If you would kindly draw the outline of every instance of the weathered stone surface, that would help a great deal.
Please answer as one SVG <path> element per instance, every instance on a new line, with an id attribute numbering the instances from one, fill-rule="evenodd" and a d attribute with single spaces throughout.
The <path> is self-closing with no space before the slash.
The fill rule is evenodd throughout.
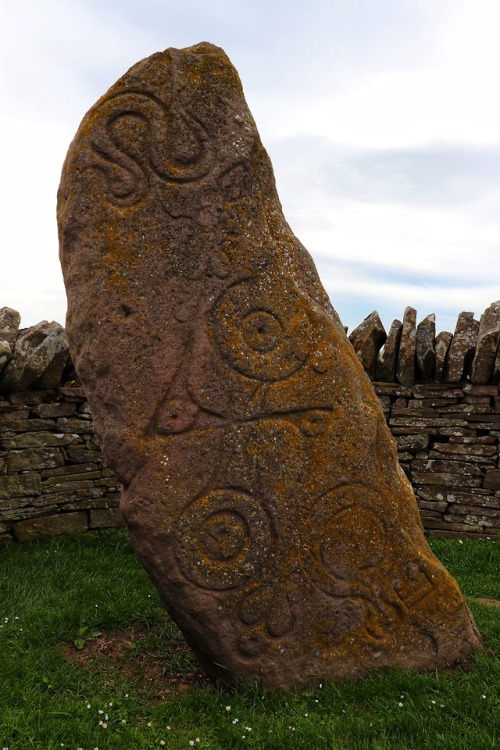
<path id="1" fill-rule="evenodd" d="M 461 312 L 458 317 L 454 334 L 448 352 L 444 373 L 444 379 L 450 383 L 458 382 L 465 380 L 470 371 L 475 351 L 479 327 L 479 321 L 475 320 L 472 312 Z"/>
<path id="2" fill-rule="evenodd" d="M 28 472 L 20 475 L 8 475 L 0 477 L 0 499 L 7 498 L 5 499 L 28 496 L 41 494 L 42 490 L 40 476 L 34 472 Z"/>
<path id="3" fill-rule="evenodd" d="M 14 437 L 3 440 L 0 443 L 1 449 L 16 449 L 29 448 L 43 446 L 64 446 L 72 444 L 81 440 L 77 434 L 63 434 L 40 431 L 35 432 L 24 432 Z M 26 429 L 31 429 L 33 419 L 26 424 Z"/>
<path id="4" fill-rule="evenodd" d="M 55 322 L 43 321 L 19 334 L 13 355 L 3 372 L 0 383 L 0 389 L 4 394 L 13 391 L 21 391 L 35 384 L 41 389 L 51 389 L 56 387 L 60 382 L 63 371 L 69 357 L 69 351 L 65 332 L 63 327 Z"/>
<path id="5" fill-rule="evenodd" d="M 416 357 L 417 373 L 418 379 L 427 381 L 433 377 L 435 369 L 436 359 L 435 347 L 434 343 L 435 337 L 435 314 L 430 314 L 419 323 L 416 330 Z"/>
<path id="6" fill-rule="evenodd" d="M 493 384 L 500 384 L 500 346 L 499 346 L 496 354 L 495 361 L 493 367 L 492 377 L 491 379 Z"/>
<path id="7" fill-rule="evenodd" d="M 88 525 L 86 512 L 71 512 L 21 521 L 16 524 L 14 528 L 14 533 L 18 541 L 25 542 L 32 541 L 41 538 L 73 533 L 84 533 L 87 529 Z"/>
<path id="8" fill-rule="evenodd" d="M 500 469 L 498 470 L 493 470 L 486 473 L 485 479 L 483 484 L 484 488 L 500 490 Z"/>
<path id="9" fill-rule="evenodd" d="M 104 508 L 92 510 L 90 512 L 90 521 L 89 526 L 91 529 L 119 527 L 124 525 L 124 522 L 121 516 L 119 509 L 115 507 L 116 508 Z"/>
<path id="10" fill-rule="evenodd" d="M 479 384 L 486 384 L 491 381 L 493 374 L 493 369 L 500 339 L 500 301 L 496 301 L 487 308 L 481 317 L 477 339 L 477 346 L 472 364 L 471 377 L 472 383 Z"/>
<path id="11" fill-rule="evenodd" d="M 394 320 L 391 325 L 387 339 L 382 349 L 379 354 L 376 370 L 376 379 L 383 382 L 394 382 L 396 378 L 396 368 L 402 331 L 403 326 L 402 322 L 398 320 Z"/>
<path id="12" fill-rule="evenodd" d="M 48 468 L 62 466 L 64 463 L 64 456 L 60 448 L 41 447 L 26 450 L 14 451 L 8 451 L 5 460 L 5 466 L 0 473 L 11 473 L 29 471 L 35 471 Z"/>
<path id="13" fill-rule="evenodd" d="M 443 332 L 438 333 L 435 339 L 435 357 L 436 355 L 435 366 L 434 379 L 437 383 L 441 382 L 443 378 L 447 355 L 453 338 L 453 334 L 444 330 Z"/>
<path id="14" fill-rule="evenodd" d="M 0 308 L 0 374 L 11 358 L 15 347 L 18 334 L 20 321 L 20 314 L 16 311 L 7 307 Z"/>
<path id="15" fill-rule="evenodd" d="M 377 312 L 373 311 L 370 315 L 366 317 L 360 325 L 354 329 L 349 338 L 358 357 L 364 369 L 370 376 L 374 377 L 379 351 L 387 339 L 387 335 L 384 327 Z"/>
<path id="16" fill-rule="evenodd" d="M 402 330 L 396 369 L 396 376 L 399 382 L 406 385 L 410 385 L 414 383 L 415 379 L 416 330 L 416 310 L 409 306 L 404 311 Z"/>
<path id="17" fill-rule="evenodd" d="M 58 208 L 62 261 L 69 301 L 67 325 L 74 365 L 86 391 L 108 463 L 124 486 L 121 508 L 137 553 L 208 674 L 225 682 L 238 677 L 284 688 L 316 684 L 319 677 L 359 676 L 372 666 L 439 667 L 480 646 L 478 634 L 456 583 L 433 556 L 424 538 L 414 495 L 400 468 L 379 402 L 319 281 L 311 259 L 282 217 L 271 167 L 242 94 L 239 78 L 221 49 L 205 44 L 159 53 L 133 66 L 87 114 L 72 144 L 63 171 Z"/>
<path id="18" fill-rule="evenodd" d="M 58 402 L 56 403 L 45 403 L 38 406 L 35 411 L 42 418 L 50 418 L 74 416 L 77 406 L 76 402 Z"/>

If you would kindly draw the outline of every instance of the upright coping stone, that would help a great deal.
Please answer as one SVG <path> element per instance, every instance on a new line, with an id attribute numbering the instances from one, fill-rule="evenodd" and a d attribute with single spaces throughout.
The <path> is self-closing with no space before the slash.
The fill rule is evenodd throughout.
<path id="1" fill-rule="evenodd" d="M 319 280 L 312 259 L 286 224 L 277 195 L 272 168 L 244 99 L 237 73 L 222 50 L 204 42 L 184 50 L 168 49 L 136 64 L 89 110 L 71 146 L 63 170 L 58 203 L 61 255 L 69 303 L 67 327 L 74 364 L 86 391 L 108 463 L 123 484 L 121 507 L 135 550 L 169 610 L 209 676 L 225 681 L 245 679 L 285 689 L 316 684 L 318 679 L 360 676 L 373 667 L 441 668 L 480 647 L 480 638 L 457 585 L 426 544 L 413 492 L 401 469 L 378 401 Z"/>

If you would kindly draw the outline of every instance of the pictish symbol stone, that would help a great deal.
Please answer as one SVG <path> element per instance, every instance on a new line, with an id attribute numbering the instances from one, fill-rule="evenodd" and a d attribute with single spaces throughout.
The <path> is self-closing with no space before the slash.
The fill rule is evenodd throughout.
<path id="1" fill-rule="evenodd" d="M 86 392 L 107 462 L 123 485 L 121 507 L 135 551 L 208 675 L 222 681 L 245 679 L 284 689 L 309 686 L 324 678 L 358 677 L 375 667 L 441 668 L 481 647 L 480 638 L 457 584 L 438 562 L 425 541 L 413 492 L 397 462 L 395 446 L 374 391 L 320 282 L 309 254 L 293 235 L 282 214 L 270 164 L 245 101 L 236 71 L 220 48 L 204 43 L 182 50 L 167 49 L 134 65 L 87 113 L 67 154 L 58 199 L 60 253 L 68 296 L 67 330 L 74 366 Z M 414 346 L 414 323 L 400 349 Z"/>

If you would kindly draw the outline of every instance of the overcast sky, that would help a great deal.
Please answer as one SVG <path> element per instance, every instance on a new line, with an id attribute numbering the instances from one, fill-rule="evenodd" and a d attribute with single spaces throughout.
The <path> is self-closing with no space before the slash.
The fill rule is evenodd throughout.
<path id="1" fill-rule="evenodd" d="M 293 230 L 313 256 L 323 282 L 343 322 L 351 329 L 376 308 L 386 327 L 410 305 L 417 308 L 419 320 L 435 311 L 438 330 L 453 330 L 460 310 L 474 311 L 477 318 L 491 302 L 500 298 L 500 1 L 491 0 L 0 0 L 0 213 L 3 246 L 0 279 L 0 305 L 19 309 L 24 327 L 46 319 L 65 323 L 65 293 L 59 266 L 55 212 L 56 193 L 65 152 L 85 112 L 134 62 L 159 50 L 209 41 L 224 48 L 239 72 L 249 104 L 273 164 L 285 215 Z"/>

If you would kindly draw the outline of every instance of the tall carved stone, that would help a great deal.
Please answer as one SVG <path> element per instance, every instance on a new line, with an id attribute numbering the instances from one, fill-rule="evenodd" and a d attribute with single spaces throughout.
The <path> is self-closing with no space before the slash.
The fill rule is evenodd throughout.
<path id="1" fill-rule="evenodd" d="M 222 50 L 205 43 L 183 50 L 166 50 L 136 64 L 89 110 L 70 148 L 63 171 L 58 208 L 62 260 L 69 301 L 67 327 L 74 364 L 86 390 L 108 462 L 123 484 L 122 509 L 135 549 L 166 604 L 210 676 L 227 681 L 240 677 L 283 688 L 314 684 L 317 679 L 360 675 L 373 666 L 442 667 L 480 646 L 480 639 L 457 585 L 432 554 L 424 538 L 413 493 L 396 460 L 395 447 L 374 392 L 321 285 L 311 258 L 284 221 L 270 163 L 246 104 L 237 75 Z"/>

